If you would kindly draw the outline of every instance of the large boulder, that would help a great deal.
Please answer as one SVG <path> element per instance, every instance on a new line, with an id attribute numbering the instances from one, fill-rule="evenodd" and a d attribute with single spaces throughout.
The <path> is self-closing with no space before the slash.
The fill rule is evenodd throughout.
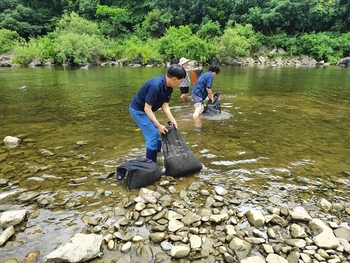
<path id="1" fill-rule="evenodd" d="M 337 66 L 349 66 L 350 64 L 350 57 L 346 57 L 344 58 L 343 58 L 339 60 L 338 59 Z"/>

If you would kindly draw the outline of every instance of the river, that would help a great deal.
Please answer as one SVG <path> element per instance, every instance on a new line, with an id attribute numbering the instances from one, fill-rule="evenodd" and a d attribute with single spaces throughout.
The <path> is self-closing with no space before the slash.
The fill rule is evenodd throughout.
<path id="1" fill-rule="evenodd" d="M 33 194 L 33 199 L 21 202 L 16 198 L 0 202 L 0 212 L 18 209 L 28 209 L 30 215 L 25 230 L 20 232 L 13 238 L 20 245 L 0 248 L 3 259 L 15 257 L 22 261 L 27 253 L 36 249 L 49 253 L 59 244 L 68 241 L 71 236 L 84 228 L 83 218 L 100 207 L 112 205 L 127 196 L 137 193 L 137 190 L 126 190 L 125 181 L 116 181 L 114 173 L 118 165 L 128 160 L 145 154 L 143 136 L 129 114 L 128 107 L 130 100 L 144 82 L 152 77 L 165 74 L 166 68 L 91 67 L 87 70 L 78 68 L 52 67 L 26 68 L 22 67 L 0 68 L 0 140 L 9 135 L 22 138 L 20 145 L 13 148 L 0 144 L 0 177 L 8 182 L 0 187 L 2 193 L 18 189 Z M 192 119 L 193 107 L 191 100 L 181 101 L 179 88 L 175 88 L 170 105 L 182 136 L 204 167 L 200 172 L 178 182 L 178 186 L 184 188 L 196 180 L 220 183 L 234 187 L 235 184 L 246 185 L 249 189 L 278 195 L 279 189 L 287 189 L 292 195 L 308 199 L 317 196 L 348 200 L 350 168 L 350 68 L 326 67 L 254 67 L 223 67 L 219 75 L 214 78 L 213 91 L 220 92 L 221 116 L 214 118 L 201 116 L 197 122 Z M 317 185 L 317 190 L 311 192 L 302 190 L 308 184 Z M 95 197 L 99 189 L 112 193 L 101 198 Z M 157 117 L 166 125 L 166 120 L 159 110 Z M 161 153 L 157 159 L 162 166 L 163 160 Z"/>

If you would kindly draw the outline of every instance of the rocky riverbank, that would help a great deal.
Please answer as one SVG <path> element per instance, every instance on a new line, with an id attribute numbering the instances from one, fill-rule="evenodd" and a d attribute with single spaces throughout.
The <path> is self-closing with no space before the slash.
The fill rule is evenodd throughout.
<path id="1" fill-rule="evenodd" d="M 350 262 L 349 202 L 345 201 L 330 201 L 323 198 L 313 198 L 309 200 L 293 200 L 287 191 L 279 196 L 266 196 L 239 186 L 234 187 L 225 185 L 194 182 L 185 189 L 177 189 L 177 179 L 163 176 L 155 185 L 140 189 L 137 194 L 126 197 L 116 206 L 104 207 L 89 216 L 85 216 L 81 219 L 85 224 L 84 230 L 80 233 L 75 234 L 67 244 L 63 244 L 50 253 L 44 255 L 38 251 L 30 251 L 25 262 L 117 262 L 228 262 L 257 263 L 261 262 L 278 263 L 282 262 L 297 263 L 325 262 L 329 263 Z M 4 230 L 0 235 L 0 242 L 2 246 L 9 244 L 11 236 L 21 229 L 30 216 L 26 210 L 2 212 L 0 219 L 0 225 Z M 14 257 L 3 262 L 18 262 Z M 22 225 L 18 230 L 16 225 Z"/>
<path id="2" fill-rule="evenodd" d="M 301 66 L 311 67 L 320 66 L 327 66 L 332 65 L 341 66 L 345 67 L 350 65 L 350 57 L 342 58 L 335 63 L 325 62 L 324 60 L 318 61 L 313 58 L 309 56 L 305 55 L 301 57 L 296 57 L 292 58 L 287 56 L 287 53 L 283 49 L 279 48 L 280 49 L 273 49 L 267 54 L 256 55 L 257 58 L 250 57 L 242 58 L 228 58 L 220 62 L 221 65 L 234 66 L 249 66 L 258 65 L 275 67 L 288 66 L 300 67 Z M 166 66 L 166 63 L 160 64 L 152 64 L 142 65 L 140 61 L 129 61 L 125 58 L 113 61 L 106 61 L 95 64 L 101 66 L 123 66 L 127 65 L 133 67 L 139 67 L 144 66 L 148 67 L 159 66 Z M 10 67 L 23 66 L 21 65 L 11 63 L 14 56 L 14 52 L 10 52 L 0 55 L 0 67 Z M 53 62 L 47 62 L 41 61 L 37 59 L 33 59 L 28 65 L 29 67 L 54 66 Z M 80 65 L 82 69 L 88 69 L 91 64 L 87 63 L 87 64 Z M 194 61 L 189 62 L 197 66 L 198 62 L 193 60 Z M 212 62 L 216 62 L 215 57 Z M 172 63 L 177 63 L 177 61 L 172 61 Z M 64 66 L 69 66 L 69 64 L 65 64 Z"/>

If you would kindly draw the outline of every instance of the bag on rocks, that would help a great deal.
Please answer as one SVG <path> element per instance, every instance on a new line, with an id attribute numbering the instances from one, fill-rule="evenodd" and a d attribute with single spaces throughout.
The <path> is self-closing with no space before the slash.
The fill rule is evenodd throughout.
<path id="1" fill-rule="evenodd" d="M 147 158 L 139 158 L 128 161 L 122 164 L 117 167 L 117 179 L 120 180 L 126 176 L 126 185 L 127 189 L 138 189 L 152 184 L 159 180 L 162 174 L 161 170 L 157 164 L 151 160 Z"/>
<path id="2" fill-rule="evenodd" d="M 170 123 L 170 127 L 167 127 L 168 131 L 166 134 L 162 134 L 162 146 L 164 158 L 165 174 L 170 176 L 177 177 L 186 176 L 201 170 L 202 168 L 202 164 L 195 156 L 189 148 L 186 143 L 181 136 L 177 129 Z"/>

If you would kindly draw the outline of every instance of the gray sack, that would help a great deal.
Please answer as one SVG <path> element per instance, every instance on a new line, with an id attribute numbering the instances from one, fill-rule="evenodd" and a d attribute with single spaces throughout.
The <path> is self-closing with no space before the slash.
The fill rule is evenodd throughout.
<path id="1" fill-rule="evenodd" d="M 185 142 L 176 128 L 170 125 L 166 134 L 162 134 L 162 148 L 164 157 L 165 175 L 176 177 L 187 176 L 199 171 L 202 169 L 202 164 L 195 156 L 189 148 Z"/>
<path id="2" fill-rule="evenodd" d="M 126 177 L 126 185 L 127 189 L 138 189 L 152 184 L 159 180 L 162 174 L 158 164 L 147 158 L 137 158 L 122 164 L 117 167 L 117 174 L 124 174 Z"/>

